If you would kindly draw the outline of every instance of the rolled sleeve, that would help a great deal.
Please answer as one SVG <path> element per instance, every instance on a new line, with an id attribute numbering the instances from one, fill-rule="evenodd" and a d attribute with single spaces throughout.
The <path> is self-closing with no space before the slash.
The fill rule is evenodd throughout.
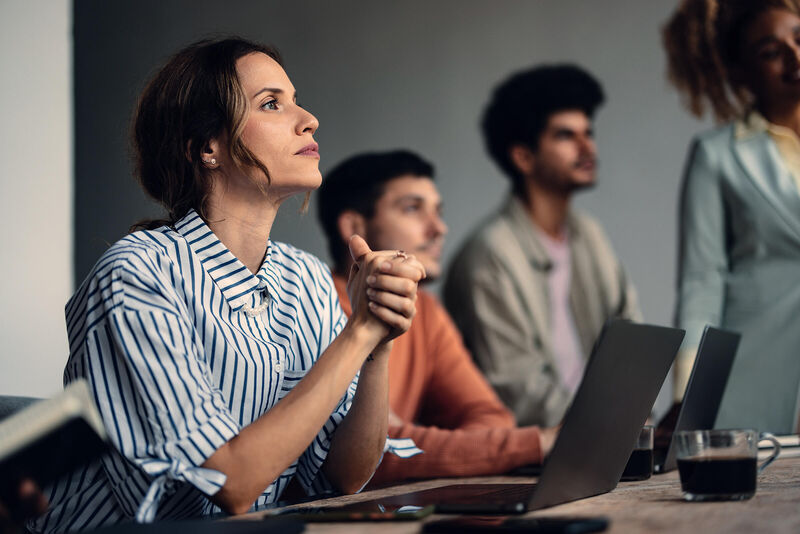
<path id="1" fill-rule="evenodd" d="M 176 304 L 158 290 L 157 280 L 149 280 L 146 273 L 120 269 L 113 283 L 117 290 L 114 297 L 103 302 L 105 312 L 85 337 L 82 360 L 99 409 L 114 447 L 121 457 L 139 468 L 141 476 L 115 477 L 115 463 L 121 459 L 112 456 L 103 464 L 110 478 L 115 479 L 114 494 L 120 504 L 140 521 L 150 521 L 155 518 L 159 501 L 170 487 L 167 482 L 171 480 L 190 484 L 207 495 L 215 494 L 224 484 L 225 474 L 198 467 L 221 446 L 238 434 L 239 426 L 227 409 L 220 391 L 211 385 L 209 371 L 194 341 L 192 328 L 176 309 Z"/>

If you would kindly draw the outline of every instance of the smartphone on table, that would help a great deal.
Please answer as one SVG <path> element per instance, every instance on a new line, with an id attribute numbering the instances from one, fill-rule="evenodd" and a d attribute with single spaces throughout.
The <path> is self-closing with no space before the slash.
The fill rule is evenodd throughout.
<path id="1" fill-rule="evenodd" d="M 495 533 L 578 534 L 606 531 L 610 521 L 604 517 L 548 516 L 524 518 L 515 518 L 492 516 L 473 516 L 427 522 L 423 526 L 422 532 L 426 534 L 435 534 L 476 533 L 480 532 Z"/>
<path id="2" fill-rule="evenodd" d="M 408 521 L 421 519 L 433 513 L 435 506 L 394 505 L 377 503 L 373 501 L 362 503 L 354 503 L 349 505 L 334 507 L 323 507 L 297 508 L 280 511 L 277 515 L 297 518 L 307 522 L 342 522 L 365 521 Z"/>

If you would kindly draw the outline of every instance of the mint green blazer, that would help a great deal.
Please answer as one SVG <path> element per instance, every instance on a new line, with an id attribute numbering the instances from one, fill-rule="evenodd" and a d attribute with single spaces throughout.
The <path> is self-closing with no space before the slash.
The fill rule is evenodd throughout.
<path id="1" fill-rule="evenodd" d="M 679 292 L 676 319 L 678 326 L 687 329 L 687 345 L 697 344 L 704 325 L 709 324 L 740 332 L 742 338 L 715 425 L 719 428 L 749 427 L 783 433 L 794 432 L 798 414 L 798 386 L 800 382 L 800 194 L 795 181 L 783 163 L 776 146 L 766 132 L 736 138 L 732 124 L 698 136 L 693 143 L 685 173 L 680 212 Z"/>

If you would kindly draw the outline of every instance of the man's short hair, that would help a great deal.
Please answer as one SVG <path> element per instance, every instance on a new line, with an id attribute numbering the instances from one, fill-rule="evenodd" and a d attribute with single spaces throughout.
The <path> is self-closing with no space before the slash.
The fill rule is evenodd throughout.
<path id="1" fill-rule="evenodd" d="M 490 155 L 512 182 L 515 193 L 520 194 L 524 192 L 523 178 L 512 161 L 509 153 L 512 146 L 519 144 L 535 149 L 551 115 L 557 112 L 569 110 L 581 110 L 591 119 L 596 109 L 604 100 L 604 94 L 600 83 L 586 71 L 574 65 L 548 65 L 515 73 L 495 88 L 490 102 L 486 108 L 482 120 L 482 129 L 487 149 Z"/>
<path id="2" fill-rule="evenodd" d="M 353 210 L 368 219 L 374 216 L 375 205 L 384 192 L 386 183 L 396 178 L 406 175 L 434 178 L 434 167 L 415 153 L 405 150 L 398 150 L 389 152 L 376 152 L 359 154 L 346 159 L 326 174 L 317 194 L 318 209 L 317 214 L 327 238 L 329 251 L 337 269 L 341 269 L 346 265 L 347 245 L 343 242 L 338 229 L 338 218 L 344 211 Z"/>

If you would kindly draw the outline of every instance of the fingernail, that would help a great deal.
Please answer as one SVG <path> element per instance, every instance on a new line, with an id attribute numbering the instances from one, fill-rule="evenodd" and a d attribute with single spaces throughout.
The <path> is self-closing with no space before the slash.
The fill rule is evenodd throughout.
<path id="1" fill-rule="evenodd" d="M 368 304 L 369 308 L 372 309 L 376 309 L 377 307 L 376 303 L 375 303 L 371 301 Z"/>
<path id="2" fill-rule="evenodd" d="M 389 262 L 385 262 L 380 265 L 381 269 L 385 271 L 390 271 L 392 267 L 392 264 Z"/>
<path id="3" fill-rule="evenodd" d="M 366 292 L 369 297 L 374 297 L 376 293 L 375 290 L 370 288 L 369 290 L 368 288 Z"/>
<path id="4" fill-rule="evenodd" d="M 369 284 L 373 284 L 375 283 L 377 279 L 376 277 L 377 276 L 371 275 L 367 277 L 367 283 Z"/>

